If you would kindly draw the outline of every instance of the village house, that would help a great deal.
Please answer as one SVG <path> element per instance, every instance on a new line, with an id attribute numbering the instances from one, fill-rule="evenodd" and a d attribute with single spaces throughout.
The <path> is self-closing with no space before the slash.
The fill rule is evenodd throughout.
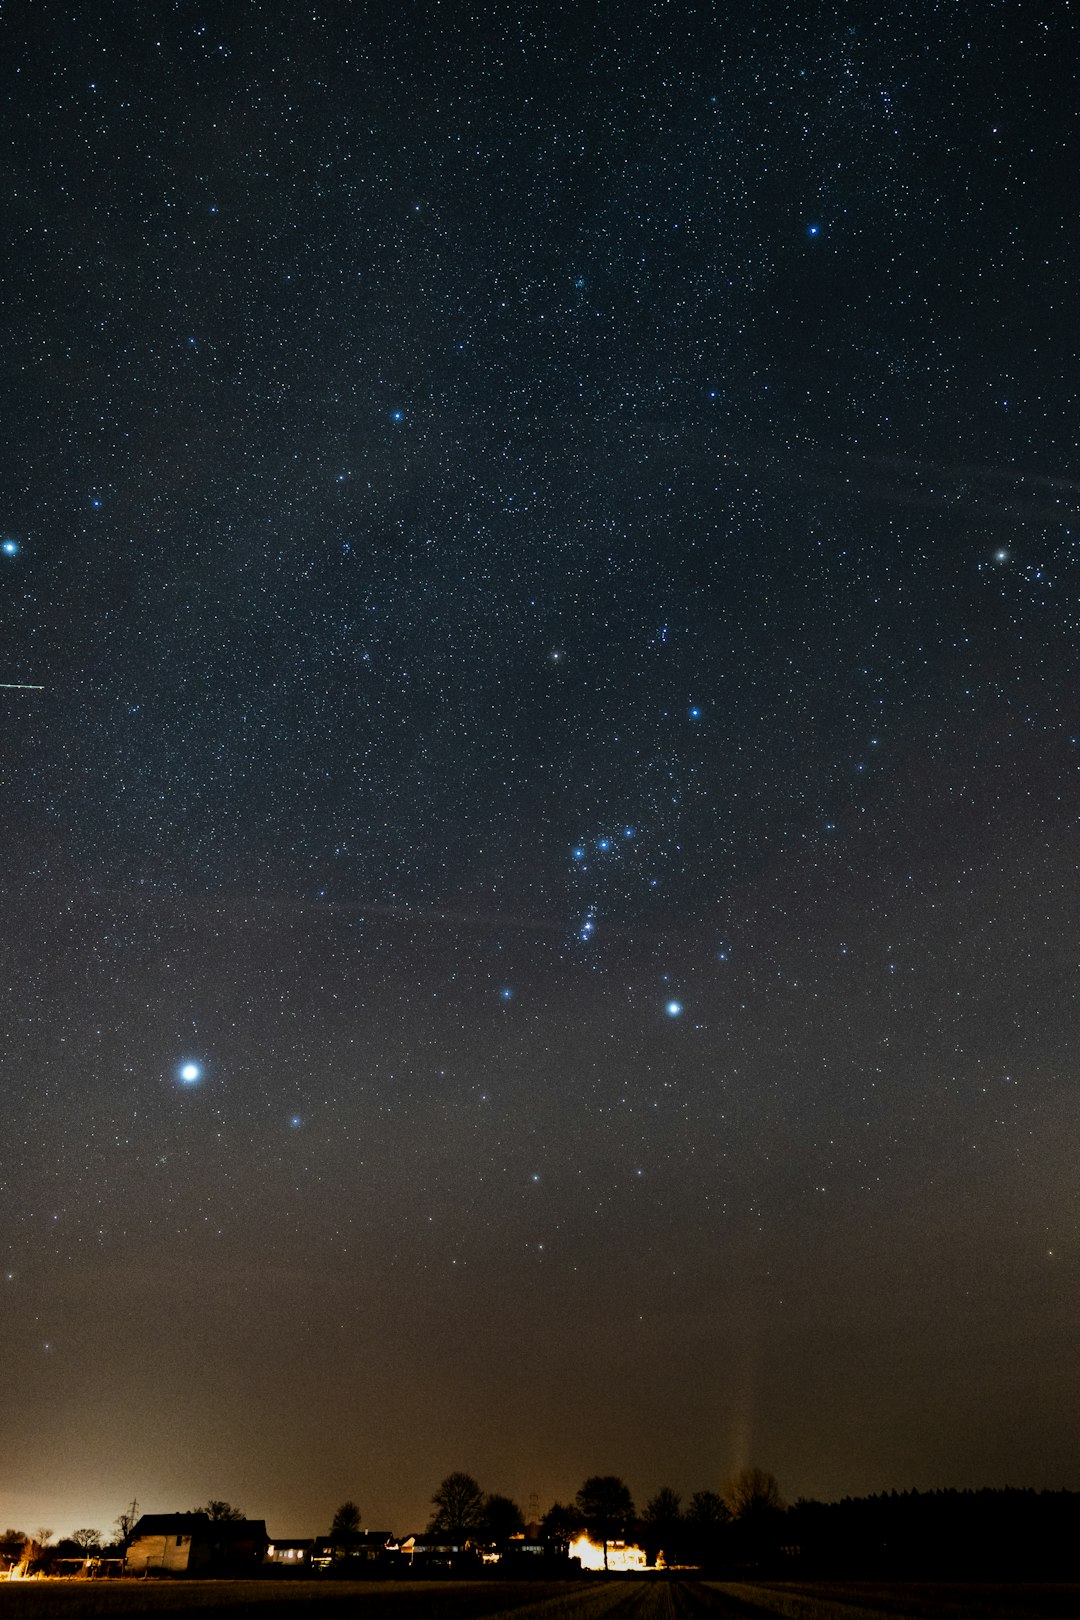
<path id="1" fill-rule="evenodd" d="M 313 1538 L 288 1540 L 276 1539 L 270 1542 L 264 1555 L 264 1563 L 282 1569 L 306 1569 L 310 1567 L 313 1549 L 316 1544 Z"/>
<path id="2" fill-rule="evenodd" d="M 401 1541 L 399 1550 L 408 1560 L 411 1567 L 418 1562 L 429 1567 L 443 1567 L 449 1565 L 453 1560 L 466 1552 L 465 1540 L 457 1541 L 444 1535 L 431 1533 L 407 1537 Z"/>
<path id="3" fill-rule="evenodd" d="M 386 1530 L 366 1531 L 353 1534 L 347 1541 L 339 1541 L 329 1538 L 321 1538 L 312 1543 L 309 1557 L 311 1568 L 323 1572 L 334 1565 L 358 1563 L 368 1564 L 386 1560 L 390 1555 L 398 1552 L 399 1547 L 391 1532 Z"/>
<path id="4" fill-rule="evenodd" d="M 133 1528 L 125 1558 L 126 1575 L 244 1573 L 261 1564 L 269 1540 L 263 1520 L 212 1520 L 204 1512 L 144 1514 Z"/>

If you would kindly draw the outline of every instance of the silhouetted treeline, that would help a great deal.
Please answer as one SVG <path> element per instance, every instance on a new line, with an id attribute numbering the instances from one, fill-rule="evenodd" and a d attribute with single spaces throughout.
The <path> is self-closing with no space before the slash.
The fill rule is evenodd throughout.
<path id="1" fill-rule="evenodd" d="M 1080 1568 L 1080 1492 L 995 1489 L 893 1492 L 827 1504 L 808 1500 L 797 1501 L 782 1517 L 780 1563 L 808 1574 L 896 1577 L 1015 1578 L 1075 1578 Z"/>

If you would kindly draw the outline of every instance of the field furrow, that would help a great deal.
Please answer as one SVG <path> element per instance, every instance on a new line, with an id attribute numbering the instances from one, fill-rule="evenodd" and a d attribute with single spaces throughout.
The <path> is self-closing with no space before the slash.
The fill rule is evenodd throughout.
<path id="1" fill-rule="evenodd" d="M 897 1583 L 823 1582 L 792 1583 L 709 1582 L 706 1589 L 728 1607 L 720 1612 L 747 1617 L 772 1615 L 784 1620 L 1075 1620 L 1080 1613 L 1080 1587 L 1060 1585 L 904 1582 Z"/>

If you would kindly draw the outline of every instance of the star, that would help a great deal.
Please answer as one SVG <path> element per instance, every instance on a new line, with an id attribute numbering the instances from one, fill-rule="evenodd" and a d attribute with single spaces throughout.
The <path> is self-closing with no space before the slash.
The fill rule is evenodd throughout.
<path id="1" fill-rule="evenodd" d="M 669 1018 L 677 1018 L 682 1015 L 683 1008 L 681 1002 L 673 999 L 666 1002 L 665 1011 Z"/>
<path id="2" fill-rule="evenodd" d="M 182 1082 L 187 1085 L 193 1084 L 199 1081 L 202 1075 L 201 1065 L 196 1062 L 188 1060 L 182 1063 L 179 1069 L 179 1077 Z"/>
<path id="3" fill-rule="evenodd" d="M 3 541 L 2 546 L 3 553 L 8 556 L 14 556 L 18 554 L 20 549 L 18 544 L 15 540 L 8 538 Z"/>

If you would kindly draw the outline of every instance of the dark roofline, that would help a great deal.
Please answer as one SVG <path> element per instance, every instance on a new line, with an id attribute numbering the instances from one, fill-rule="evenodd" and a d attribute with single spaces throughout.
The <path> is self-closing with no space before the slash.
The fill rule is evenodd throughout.
<path id="1" fill-rule="evenodd" d="M 130 1540 L 134 1541 L 145 1535 L 173 1534 L 183 1532 L 207 1531 L 225 1539 L 234 1539 L 246 1536 L 262 1537 L 269 1540 L 266 1531 L 265 1520 L 211 1520 L 207 1514 L 199 1511 L 188 1512 L 149 1514 L 142 1515 L 132 1530 Z"/>
<path id="2" fill-rule="evenodd" d="M 154 1513 L 141 1515 L 130 1533 L 132 1541 L 142 1534 L 164 1534 L 172 1533 L 174 1529 L 193 1530 L 211 1524 L 208 1514 L 198 1511 L 170 1513 Z"/>

